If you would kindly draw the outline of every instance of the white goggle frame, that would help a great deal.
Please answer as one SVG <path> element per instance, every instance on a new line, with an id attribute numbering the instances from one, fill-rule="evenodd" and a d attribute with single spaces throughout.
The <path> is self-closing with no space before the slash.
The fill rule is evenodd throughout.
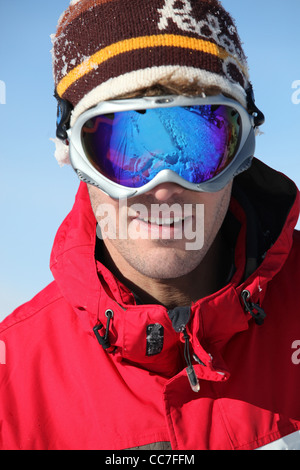
<path id="1" fill-rule="evenodd" d="M 188 190 L 203 192 L 216 192 L 222 189 L 236 176 L 250 167 L 255 149 L 255 129 L 254 116 L 250 115 L 244 107 L 236 101 L 221 95 L 206 97 L 188 97 L 174 95 L 170 96 L 162 96 L 115 100 L 103 102 L 81 114 L 72 128 L 68 130 L 68 138 L 70 145 L 70 158 L 71 164 L 80 179 L 85 182 L 94 185 L 111 197 L 115 199 L 128 198 L 145 193 L 162 183 L 172 183 L 177 184 Z M 199 184 L 191 183 L 181 177 L 175 172 L 169 169 L 162 170 L 150 182 L 139 188 L 129 188 L 116 183 L 110 180 L 97 171 L 87 158 L 81 140 L 81 129 L 89 119 L 99 115 L 125 111 L 158 108 L 167 108 L 194 105 L 224 105 L 232 107 L 239 113 L 242 123 L 242 132 L 239 147 L 233 160 L 224 170 L 210 180 Z"/>

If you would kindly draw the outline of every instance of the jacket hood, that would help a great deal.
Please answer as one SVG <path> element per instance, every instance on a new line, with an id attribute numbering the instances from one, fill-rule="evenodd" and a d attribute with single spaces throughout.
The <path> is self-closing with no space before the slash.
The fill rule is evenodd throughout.
<path id="1" fill-rule="evenodd" d="M 207 365 L 206 374 L 213 380 L 227 380 L 228 374 L 219 351 L 237 333 L 247 329 L 252 318 L 245 310 L 241 297 L 242 291 L 248 291 L 255 306 L 262 304 L 268 283 L 282 267 L 291 249 L 294 228 L 299 214 L 299 194 L 295 184 L 286 177 L 254 159 L 252 167 L 236 178 L 228 217 L 229 237 L 235 238 L 235 272 L 229 283 L 220 291 L 191 305 L 180 311 L 179 315 L 185 315 L 187 326 L 186 331 L 197 360 Z M 95 260 L 96 234 L 96 222 L 91 206 L 86 184 L 81 182 L 73 208 L 58 230 L 51 255 L 50 267 L 62 295 L 78 315 L 83 328 L 92 336 L 95 325 L 99 324 L 106 326 L 107 320 L 106 311 L 111 310 L 114 315 L 109 327 L 109 338 L 121 360 L 136 364 L 151 371 L 170 377 L 182 369 L 184 362 L 179 350 L 183 348 L 183 336 L 178 327 L 178 310 L 169 311 L 161 305 L 139 305 L 133 294 L 100 262 Z"/>

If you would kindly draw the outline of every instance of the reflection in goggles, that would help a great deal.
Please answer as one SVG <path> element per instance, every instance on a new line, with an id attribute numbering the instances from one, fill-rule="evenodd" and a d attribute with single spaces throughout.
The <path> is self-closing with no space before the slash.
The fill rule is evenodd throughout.
<path id="1" fill-rule="evenodd" d="M 189 182 L 198 184 L 213 178 L 229 165 L 238 150 L 241 133 L 241 120 L 237 111 L 229 106 L 217 105 L 196 105 L 185 107 L 159 108 L 136 111 L 126 111 L 93 117 L 82 127 L 82 142 L 87 158 L 100 173 L 112 181 L 127 187 L 136 188 L 143 186 L 150 181 L 161 171 L 165 169 L 170 169 Z"/>

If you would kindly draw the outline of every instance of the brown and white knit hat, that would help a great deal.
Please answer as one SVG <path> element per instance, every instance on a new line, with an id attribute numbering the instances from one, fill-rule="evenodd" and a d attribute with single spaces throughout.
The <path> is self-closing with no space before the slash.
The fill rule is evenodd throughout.
<path id="1" fill-rule="evenodd" d="M 68 8 L 59 19 L 56 34 L 52 36 L 53 48 L 53 67 L 56 95 L 72 104 L 71 127 L 82 112 L 102 101 L 112 99 L 156 84 L 166 77 L 170 77 L 170 82 L 198 82 L 200 87 L 217 87 L 247 107 L 247 90 L 250 85 L 246 58 L 233 20 L 218 0 L 72 0 Z M 57 156 L 61 161 L 66 157 Z"/>

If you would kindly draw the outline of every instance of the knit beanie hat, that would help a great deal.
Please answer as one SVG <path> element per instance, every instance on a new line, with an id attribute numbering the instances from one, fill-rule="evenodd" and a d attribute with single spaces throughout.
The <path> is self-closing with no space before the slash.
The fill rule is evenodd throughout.
<path id="1" fill-rule="evenodd" d="M 155 85 L 167 77 L 170 83 L 183 82 L 198 82 L 200 87 L 217 87 L 224 93 L 229 95 L 247 107 L 247 91 L 250 85 L 246 58 L 233 20 L 218 0 L 72 0 L 68 8 L 59 19 L 56 34 L 52 36 L 53 48 L 53 71 L 55 83 L 56 97 L 70 103 L 72 110 L 70 123 L 72 127 L 79 115 L 89 108 L 103 101 L 123 96 L 129 93 Z M 67 148 L 60 147 L 56 155 L 61 164 L 67 161 Z"/>

